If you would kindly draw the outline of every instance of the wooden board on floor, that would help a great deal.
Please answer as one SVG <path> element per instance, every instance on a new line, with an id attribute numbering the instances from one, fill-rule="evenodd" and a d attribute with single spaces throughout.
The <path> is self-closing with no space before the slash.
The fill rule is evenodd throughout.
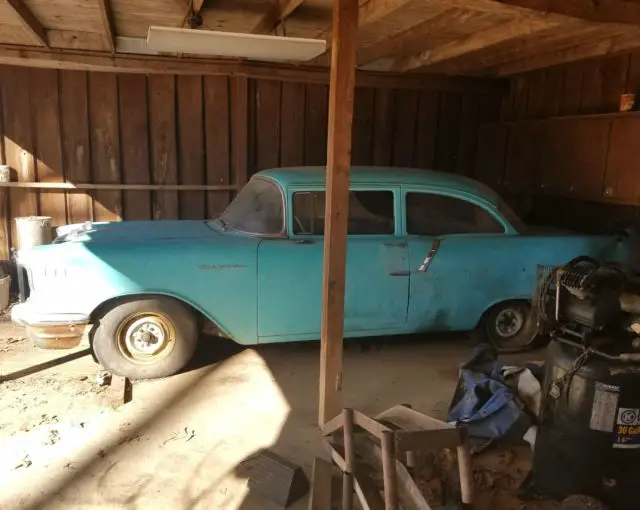
<path id="1" fill-rule="evenodd" d="M 225 76 L 205 76 L 204 81 L 205 143 L 206 151 L 206 183 L 212 185 L 230 185 L 230 138 L 229 79 Z M 212 218 L 220 214 L 229 203 L 230 197 L 229 192 L 207 192 L 207 217 Z"/>
<path id="2" fill-rule="evenodd" d="M 118 77 L 119 82 L 120 124 L 122 160 L 123 169 L 122 174 L 123 182 L 127 184 L 150 184 L 148 125 L 147 94 L 147 76 L 130 74 L 123 74 Z M 129 220 L 151 220 L 151 193 L 147 191 L 124 191 L 124 219 Z"/>
<path id="3" fill-rule="evenodd" d="M 204 184 L 205 172 L 205 162 L 203 122 L 203 88 L 201 76 L 177 76 L 177 124 L 179 155 L 179 178 L 181 184 Z M 205 192 L 196 191 L 180 192 L 180 219 L 201 219 L 205 217 Z"/>
<path id="4" fill-rule="evenodd" d="M 88 86 L 87 73 L 80 71 L 60 71 L 60 102 L 65 173 L 66 181 L 73 183 L 85 183 L 91 181 L 91 149 L 89 129 Z M 80 223 L 93 219 L 92 196 L 86 192 L 78 191 L 68 191 L 67 197 L 68 223 Z"/>
<path id="5" fill-rule="evenodd" d="M 39 182 L 64 182 L 64 174 L 61 141 L 58 78 L 58 70 L 40 69 L 30 69 L 29 83 L 32 105 L 33 125 L 35 137 L 34 143 L 36 148 L 36 172 Z M 42 190 L 39 193 L 39 212 L 45 216 L 51 216 L 53 226 L 58 226 L 66 224 L 66 206 L 64 193 Z"/>
<path id="6" fill-rule="evenodd" d="M 175 76 L 169 75 L 154 75 L 148 77 L 150 138 L 152 173 L 152 182 L 156 184 L 177 184 L 178 180 L 176 134 L 175 127 L 176 120 L 175 107 Z M 178 192 L 174 191 L 158 191 L 153 193 L 152 205 L 153 219 L 160 220 L 179 219 Z"/>
<path id="7" fill-rule="evenodd" d="M 89 86 L 89 105 L 91 144 L 90 148 L 92 161 L 93 179 L 94 183 L 121 183 L 119 123 L 118 118 L 118 96 L 117 75 L 109 73 L 90 73 L 88 82 Z M 116 221 L 122 219 L 122 192 L 115 190 L 96 190 L 94 194 L 94 216 L 96 221 Z"/>

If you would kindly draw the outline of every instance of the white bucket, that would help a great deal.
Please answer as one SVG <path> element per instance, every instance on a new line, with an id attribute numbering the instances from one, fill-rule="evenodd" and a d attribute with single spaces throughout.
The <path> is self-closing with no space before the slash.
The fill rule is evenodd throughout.
<path id="1" fill-rule="evenodd" d="M 31 216 L 29 217 L 19 217 L 15 219 L 17 228 L 19 248 L 26 248 L 52 243 L 52 218 L 47 216 Z"/>
<path id="2" fill-rule="evenodd" d="M 0 311 L 6 310 L 9 304 L 10 293 L 10 289 L 11 277 L 8 275 L 4 276 L 0 276 Z"/>

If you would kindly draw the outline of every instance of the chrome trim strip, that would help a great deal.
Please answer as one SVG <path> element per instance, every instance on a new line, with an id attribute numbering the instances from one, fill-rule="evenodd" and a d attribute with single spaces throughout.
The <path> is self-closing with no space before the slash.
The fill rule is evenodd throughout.
<path id="1" fill-rule="evenodd" d="M 418 272 L 427 273 L 428 268 L 437 252 L 439 248 L 441 243 L 439 239 L 435 239 L 432 243 L 431 247 L 424 260 L 418 269 Z"/>

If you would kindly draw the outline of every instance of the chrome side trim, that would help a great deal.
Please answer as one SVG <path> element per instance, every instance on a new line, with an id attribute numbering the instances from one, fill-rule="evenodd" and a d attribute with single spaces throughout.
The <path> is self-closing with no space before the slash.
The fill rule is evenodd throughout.
<path id="1" fill-rule="evenodd" d="M 432 243 L 431 247 L 424 260 L 418 269 L 418 272 L 427 273 L 428 268 L 437 252 L 440 246 L 440 240 L 436 239 Z"/>

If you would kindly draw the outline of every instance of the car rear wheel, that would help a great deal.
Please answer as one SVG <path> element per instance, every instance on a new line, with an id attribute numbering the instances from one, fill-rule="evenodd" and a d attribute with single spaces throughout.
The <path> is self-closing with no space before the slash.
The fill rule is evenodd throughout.
<path id="1" fill-rule="evenodd" d="M 513 353 L 523 351 L 533 347 L 536 340 L 537 326 L 531 317 L 531 306 L 527 301 L 511 300 L 495 305 L 486 315 L 482 324 L 486 337 L 497 353 Z"/>
<path id="2" fill-rule="evenodd" d="M 198 339 L 198 331 L 195 318 L 189 309 L 173 299 L 164 297 L 143 297 L 124 301 L 119 301 L 101 314 L 92 333 L 92 345 L 97 360 L 110 372 L 133 379 L 152 379 L 173 375 L 183 368 L 193 355 Z"/>

